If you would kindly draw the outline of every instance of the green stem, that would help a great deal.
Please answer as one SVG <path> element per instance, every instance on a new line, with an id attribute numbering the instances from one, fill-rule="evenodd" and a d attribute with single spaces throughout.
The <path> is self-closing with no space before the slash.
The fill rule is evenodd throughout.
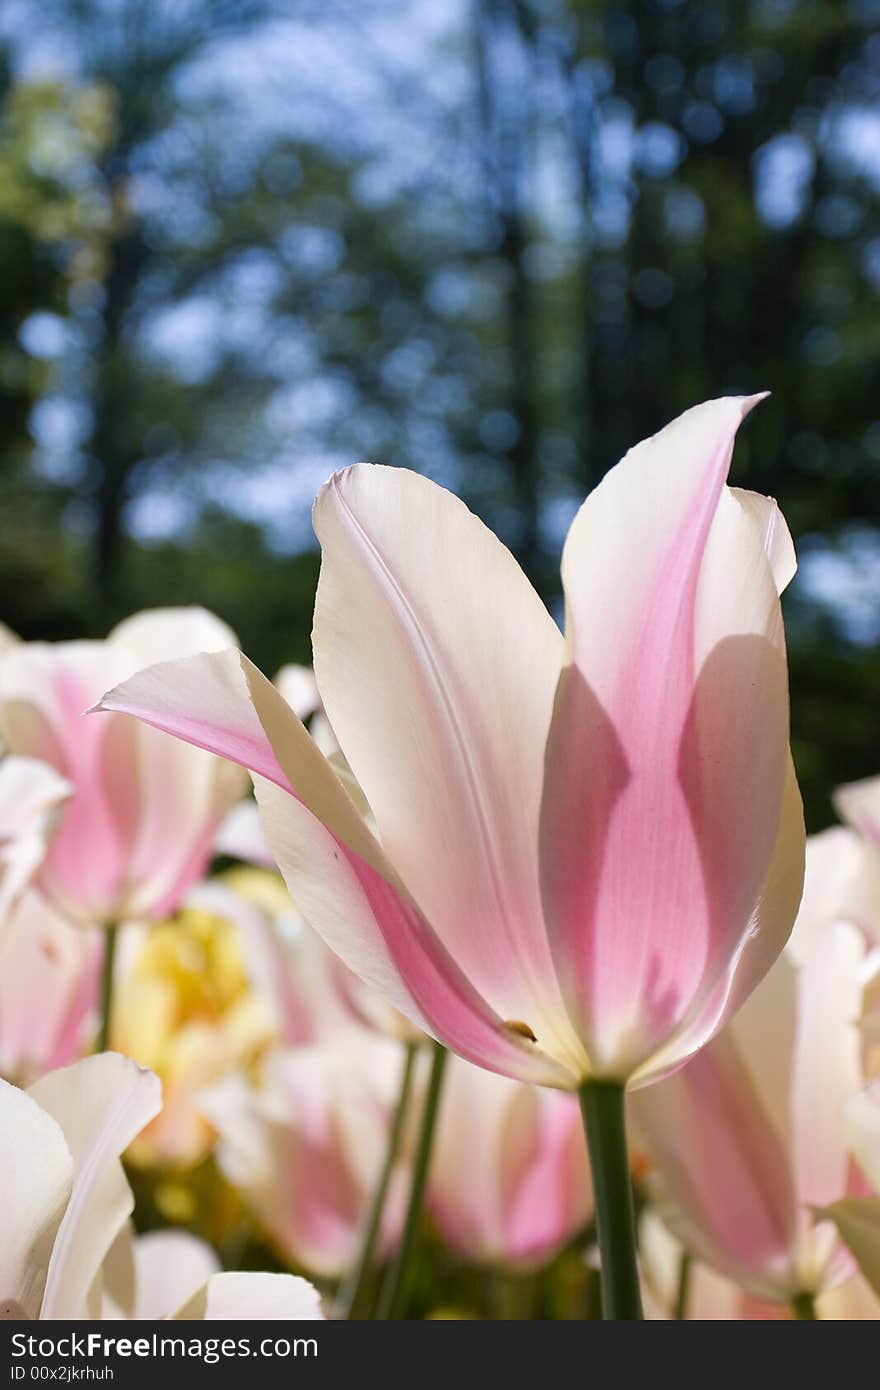
<path id="1" fill-rule="evenodd" d="M 682 1249 L 679 1260 L 679 1266 L 676 1296 L 672 1317 L 676 1320 L 686 1320 L 691 1278 L 691 1271 L 692 1261 L 690 1253 L 686 1250 Z"/>
<path id="2" fill-rule="evenodd" d="M 405 1051 L 397 1102 L 388 1135 L 384 1161 L 366 1219 L 356 1262 L 342 1285 L 338 1298 L 338 1317 L 350 1320 L 355 1317 L 362 1302 L 366 1282 L 372 1265 L 375 1246 L 379 1232 L 391 1177 L 397 1158 L 411 1091 L 417 1047 L 415 1042 L 406 1042 Z"/>
<path id="3" fill-rule="evenodd" d="M 114 965 L 117 931 L 116 924 L 108 924 L 105 929 L 104 950 L 101 984 L 100 1013 L 100 1024 L 96 1048 L 96 1052 L 105 1052 L 109 1047 L 111 1028 L 112 997 Z"/>
<path id="4" fill-rule="evenodd" d="M 811 1292 L 803 1292 L 793 1297 L 791 1305 L 793 1317 L 798 1320 L 817 1320 L 817 1313 L 815 1303 L 815 1295 Z"/>
<path id="5" fill-rule="evenodd" d="M 636 1320 L 642 1317 L 638 1272 L 634 1209 L 627 1153 L 623 1083 L 591 1080 L 581 1084 L 579 1095 L 591 1165 L 601 1269 L 603 1318 L 615 1320 Z"/>
<path id="6" fill-rule="evenodd" d="M 377 1316 L 383 1320 L 396 1320 L 400 1318 L 405 1307 L 429 1168 L 444 1071 L 447 1058 L 446 1049 L 435 1041 L 432 1046 L 432 1063 L 422 1118 L 418 1147 L 414 1160 L 408 1206 L 401 1243 L 395 1260 L 383 1285 Z"/>

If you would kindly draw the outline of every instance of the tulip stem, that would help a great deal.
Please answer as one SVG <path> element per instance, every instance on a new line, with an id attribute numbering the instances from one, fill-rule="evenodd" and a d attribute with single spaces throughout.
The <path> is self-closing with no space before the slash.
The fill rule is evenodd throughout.
<path id="1" fill-rule="evenodd" d="M 379 1233 L 391 1178 L 398 1154 L 412 1087 L 417 1044 L 411 1041 L 406 1043 L 397 1101 L 388 1135 L 384 1161 L 370 1205 L 363 1231 L 356 1261 L 341 1287 L 338 1298 L 338 1317 L 350 1320 L 355 1317 L 362 1302 L 366 1284 L 372 1264 L 376 1241 Z"/>
<path id="2" fill-rule="evenodd" d="M 111 923 L 104 928 L 104 950 L 101 983 L 100 1010 L 100 1019 L 96 1050 L 100 1053 L 108 1050 L 110 1040 L 113 980 L 117 929 L 116 925 Z"/>
<path id="3" fill-rule="evenodd" d="M 417 1151 L 414 1159 L 408 1205 L 402 1238 L 396 1258 L 383 1284 L 377 1317 L 383 1320 L 399 1320 L 405 1308 L 428 1175 L 447 1053 L 441 1043 L 433 1042 L 432 1047 L 432 1063 L 424 1105 Z"/>
<path id="4" fill-rule="evenodd" d="M 637 1261 L 635 1217 L 628 1161 L 625 1122 L 625 1090 L 622 1083 L 590 1079 L 580 1086 L 579 1095 L 591 1165 L 601 1269 L 603 1319 L 636 1320 L 642 1317 Z"/>
<path id="5" fill-rule="evenodd" d="M 817 1320 L 817 1313 L 815 1303 L 815 1295 L 811 1292 L 803 1292 L 793 1297 L 791 1305 L 793 1317 L 798 1320 Z"/>

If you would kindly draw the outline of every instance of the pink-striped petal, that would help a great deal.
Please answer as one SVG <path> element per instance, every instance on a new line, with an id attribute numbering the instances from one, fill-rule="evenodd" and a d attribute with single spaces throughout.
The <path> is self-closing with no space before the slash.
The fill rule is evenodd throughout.
<path id="1" fill-rule="evenodd" d="M 633 1074 L 720 993 L 745 948 L 777 839 L 788 761 L 787 675 L 778 594 L 766 545 L 772 544 L 781 578 L 787 569 L 779 547 L 769 540 L 765 514 L 724 488 L 735 432 L 754 400 L 728 399 L 694 409 L 631 452 L 586 501 L 572 527 L 563 558 L 569 661 L 560 680 L 548 745 L 541 833 L 543 886 L 550 938 L 571 1015 L 578 1020 L 595 1072 L 624 1078 Z M 776 931 L 775 955 L 792 923 Z"/>
<path id="2" fill-rule="evenodd" d="M 516 1076 L 566 1086 L 577 1080 L 499 1018 L 460 971 L 402 887 L 391 866 L 329 764 L 275 687 L 240 653 L 228 652 L 162 664 L 144 671 L 104 697 L 98 708 L 128 713 L 157 728 L 244 765 L 253 772 L 267 842 L 304 917 L 359 976 L 376 986 L 399 1010 L 472 1060 Z"/>
<path id="3" fill-rule="evenodd" d="M 631 1098 L 631 1115 L 639 1141 L 657 1166 L 655 1197 L 670 1229 L 696 1256 L 758 1296 L 787 1299 L 795 1292 L 792 1260 L 796 1231 L 796 1199 L 789 1165 L 774 1119 L 768 1115 L 731 1040 L 725 1033 L 664 1083 L 641 1090 Z"/>

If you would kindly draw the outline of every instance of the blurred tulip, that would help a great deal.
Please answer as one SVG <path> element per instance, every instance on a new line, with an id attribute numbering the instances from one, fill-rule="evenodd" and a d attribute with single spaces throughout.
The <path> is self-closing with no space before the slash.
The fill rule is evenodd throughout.
<path id="1" fill-rule="evenodd" d="M 835 806 L 842 819 L 880 849 L 880 776 L 874 776 L 838 787 L 833 798 Z"/>
<path id="2" fill-rule="evenodd" d="M 828 1221 L 816 1227 L 810 1211 L 861 1185 L 850 1161 L 843 1119 L 843 1105 L 861 1083 L 860 1045 L 857 1027 L 863 976 L 864 946 L 859 931 L 845 922 L 827 927 L 799 965 L 786 951 L 725 1032 L 672 1078 L 631 1098 L 631 1115 L 642 1145 L 657 1167 L 649 1180 L 664 1218 L 690 1252 L 755 1297 L 789 1304 L 832 1287 L 852 1273 L 852 1263 Z"/>
<path id="3" fill-rule="evenodd" d="M 371 1027 L 392 1037 L 409 1040 L 416 1030 L 346 968 L 300 915 L 279 875 L 258 869 L 244 868 L 228 870 L 221 878 L 202 885 L 193 895 L 193 901 L 228 917 L 238 926 L 256 987 L 274 1011 L 277 1038 L 286 1045 L 331 1041 L 349 1031 Z M 424 1036 L 416 1033 L 416 1042 Z"/>
<path id="4" fill-rule="evenodd" d="M 267 841 L 303 914 L 350 966 L 416 1023 L 469 1060 L 517 1078 L 575 1089 L 589 1076 L 641 1085 L 671 1070 L 707 1042 L 761 979 L 784 944 L 796 911 L 802 883 L 803 823 L 789 754 L 786 662 L 778 593 L 795 569 L 791 541 L 774 502 L 724 487 L 736 428 L 755 400 L 725 399 L 695 408 L 628 454 L 584 503 L 569 533 L 562 562 L 568 621 L 567 644 L 509 553 L 457 499 L 418 475 L 396 468 L 358 466 L 337 474 L 319 495 L 314 517 L 323 552 L 314 631 L 316 676 L 329 720 L 375 816 L 382 847 L 284 699 L 247 660 L 232 651 L 163 665 L 128 680 L 100 702 L 248 766 L 254 776 Z"/>
<path id="5" fill-rule="evenodd" d="M 205 1112 L 220 1133 L 216 1156 L 223 1175 L 240 1194 L 284 1256 L 319 1277 L 338 1277 L 347 1271 L 356 1258 L 360 1230 L 384 1159 L 387 1131 L 399 1081 L 400 1051 L 396 1046 L 365 1033 L 338 1046 L 316 1046 L 272 1053 L 264 1061 L 262 1083 L 256 1088 L 241 1078 L 229 1080 L 215 1087 L 202 1098 Z M 398 1237 L 402 1216 L 405 1164 L 398 1161 L 385 1206 L 378 1250 L 387 1255 Z"/>
<path id="6" fill-rule="evenodd" d="M 0 658 L 0 734 L 11 752 L 42 760 L 70 783 L 73 791 L 38 877 L 39 887 L 66 916 L 101 925 L 128 918 L 160 916 L 173 910 L 206 867 L 218 825 L 243 789 L 241 778 L 225 764 L 199 749 L 182 750 L 176 742 L 123 720 L 82 719 L 82 715 L 107 686 L 153 661 L 224 649 L 235 640 L 231 630 L 211 615 L 197 608 L 144 612 L 120 624 L 105 641 L 17 644 Z"/>
<path id="7" fill-rule="evenodd" d="M 846 1108 L 847 1129 L 853 1153 L 875 1195 L 846 1195 L 821 1207 L 818 1203 L 817 1219 L 833 1221 L 840 1235 L 857 1262 L 861 1271 L 875 1292 L 880 1296 L 880 1080 L 874 1080 L 868 1087 L 850 1098 Z"/>
<path id="8" fill-rule="evenodd" d="M 796 957 L 812 948 L 813 942 L 826 926 L 838 921 L 847 921 L 858 927 L 869 943 L 880 944 L 880 848 L 850 827 L 834 826 L 807 839 L 805 876 L 803 894 L 790 946 Z"/>
<path id="9" fill-rule="evenodd" d="M 163 1084 L 164 1104 L 161 1113 L 144 1129 L 130 1149 L 130 1159 L 141 1166 L 166 1165 L 191 1168 L 212 1149 L 214 1134 L 198 1103 L 203 1089 L 255 1060 L 266 1046 L 280 1037 L 280 1024 L 270 997 L 259 992 L 249 957 L 249 944 L 240 931 L 243 917 L 257 930 L 271 931 L 271 925 L 255 907 L 249 911 L 232 890 L 218 885 L 202 885 L 191 892 L 184 907 L 169 921 L 147 927 L 128 927 L 122 941 L 111 1036 L 113 1046 L 156 1072 Z"/>
<path id="10" fill-rule="evenodd" d="M 339 753 L 339 746 L 326 715 L 313 669 L 305 666 L 290 664 L 281 668 L 276 675 L 274 683 L 285 700 L 300 720 L 309 725 L 309 732 L 320 749 L 327 757 Z"/>
<path id="11" fill-rule="evenodd" d="M 571 1096 L 534 1088 L 492 1074 L 456 1059 L 449 1069 L 442 1098 L 428 1190 L 428 1202 L 441 1235 L 463 1258 L 477 1264 L 519 1270 L 543 1264 L 587 1223 L 591 1214 L 589 1168 L 579 1109 Z"/>
<path id="12" fill-rule="evenodd" d="M 783 1320 L 791 1317 L 784 1305 L 754 1297 L 735 1284 L 701 1263 L 691 1260 L 687 1270 L 683 1314 L 687 1320 Z M 684 1249 L 654 1212 L 647 1210 L 641 1218 L 639 1247 L 647 1316 L 655 1321 L 678 1316 L 677 1303 L 682 1293 L 680 1282 Z M 875 1320 L 880 1317 L 880 1302 L 864 1279 L 856 1275 L 821 1295 L 816 1304 L 817 1317 L 823 1320 Z"/>
<path id="13" fill-rule="evenodd" d="M 36 892 L 27 892 L 0 928 L 0 1075 L 22 1086 L 45 1073 L 73 1062 L 86 1049 L 94 1028 L 102 945 L 96 933 L 84 932 L 68 923 Z"/>

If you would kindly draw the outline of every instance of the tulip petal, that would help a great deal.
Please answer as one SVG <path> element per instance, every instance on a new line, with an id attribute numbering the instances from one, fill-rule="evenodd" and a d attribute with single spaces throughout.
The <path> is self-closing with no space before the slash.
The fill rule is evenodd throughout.
<path id="1" fill-rule="evenodd" d="M 0 1171 L 3 1175 L 3 1232 L 0 1244 L 0 1316 L 36 1318 L 39 1313 L 51 1252 L 70 1194 L 73 1177 L 73 1160 L 60 1126 L 31 1096 L 0 1079 Z"/>
<path id="2" fill-rule="evenodd" d="M 638 1140 L 656 1165 L 655 1194 L 661 1215 L 682 1243 L 698 1257 L 758 1296 L 788 1299 L 795 1291 L 790 1256 L 796 1232 L 796 1208 L 790 1168 L 774 1121 L 769 1117 L 729 1036 L 723 1033 L 672 1077 L 637 1092 L 630 1100 L 631 1116 Z"/>
<path id="3" fill-rule="evenodd" d="M 172 662 L 161 662 L 142 671 L 105 694 L 93 710 L 127 713 L 149 725 L 238 764 L 292 791 L 250 700 L 240 653 L 232 649 L 221 652 L 182 658 Z"/>
<path id="4" fill-rule="evenodd" d="M 372 809 L 387 855 L 441 941 L 477 989 L 501 1017 L 523 1020 L 554 1055 L 569 1055 L 582 1065 L 581 1052 L 566 1019 L 543 926 L 536 853 L 544 748 L 562 653 L 562 636 L 507 548 L 453 495 L 410 470 L 359 464 L 334 475 L 315 501 L 314 524 L 323 552 L 314 623 L 315 672 L 330 723 Z"/>
<path id="5" fill-rule="evenodd" d="M 219 1261 L 215 1252 L 206 1242 L 183 1231 L 159 1230 L 138 1237 L 134 1244 L 135 1286 L 136 1292 L 135 1315 L 137 1319 L 155 1321 L 169 1316 L 199 1293 L 210 1278 L 219 1271 Z"/>
<path id="6" fill-rule="evenodd" d="M 462 975 L 409 898 L 379 846 L 329 764 L 275 687 L 239 652 L 226 652 L 152 666 L 104 697 L 97 708 L 128 713 L 153 726 L 248 767 L 253 775 L 265 838 L 304 917 L 357 975 L 375 985 L 400 1011 L 470 1059 L 518 1077 L 566 1086 L 574 1079 L 523 1038 L 508 1029 Z"/>
<path id="7" fill-rule="evenodd" d="M 44 1318 L 64 1319 L 81 1316 L 87 1294 L 105 1256 L 132 1209 L 134 1201 L 118 1159 L 130 1142 L 161 1108 L 161 1088 L 156 1076 L 116 1053 L 102 1053 L 43 1077 L 28 1093 L 60 1124 L 74 1158 L 74 1175 L 71 1196 L 53 1248 L 41 1313 Z"/>
<path id="8" fill-rule="evenodd" d="M 818 1221 L 828 1220 L 833 1221 L 841 1238 L 854 1257 L 862 1273 L 876 1293 L 880 1294 L 880 1197 L 861 1198 L 847 1197 L 815 1212 Z"/>
<path id="9" fill-rule="evenodd" d="M 566 1088 L 578 1081 L 536 1047 L 505 1027 L 455 964 L 429 926 L 405 896 L 357 855 L 341 853 L 341 841 L 303 804 L 280 791 L 274 784 L 255 776 L 254 784 L 266 840 L 302 915 L 355 974 L 379 991 L 395 1008 L 466 1059 L 514 1077 Z"/>
<path id="10" fill-rule="evenodd" d="M 570 663 L 561 676 L 548 743 L 541 834 L 543 888 L 551 942 L 571 1015 L 581 1021 L 584 1041 L 596 1073 L 628 1077 L 716 996 L 746 944 L 778 832 L 788 756 L 787 678 L 779 601 L 769 555 L 766 516 L 724 488 L 736 428 L 754 400 L 728 399 L 699 406 L 632 451 L 585 502 L 570 531 L 563 559 Z"/>
<path id="11" fill-rule="evenodd" d="M 229 1272 L 216 1274 L 174 1315 L 175 1320 L 281 1320 L 292 1321 L 324 1319 L 318 1291 L 303 1278 L 287 1274 Z"/>
<path id="12" fill-rule="evenodd" d="M 674 1070 L 703 1046 L 733 1018 L 767 974 L 782 950 L 797 911 L 803 874 L 805 835 L 802 803 L 793 764 L 789 756 L 779 827 L 767 876 L 749 923 L 741 950 L 732 957 L 729 969 L 707 997 L 698 998 L 690 1016 L 680 1030 L 632 1076 L 631 1086 L 635 1088 L 656 1080 Z M 776 1071 L 783 1060 L 777 1056 L 774 1063 L 764 1062 Z"/>
<path id="13" fill-rule="evenodd" d="M 780 596 L 794 576 L 797 566 L 794 544 L 785 520 L 775 500 L 752 491 L 731 487 L 730 493 L 748 515 L 760 534 L 763 547 L 772 571 L 777 591 Z"/>

